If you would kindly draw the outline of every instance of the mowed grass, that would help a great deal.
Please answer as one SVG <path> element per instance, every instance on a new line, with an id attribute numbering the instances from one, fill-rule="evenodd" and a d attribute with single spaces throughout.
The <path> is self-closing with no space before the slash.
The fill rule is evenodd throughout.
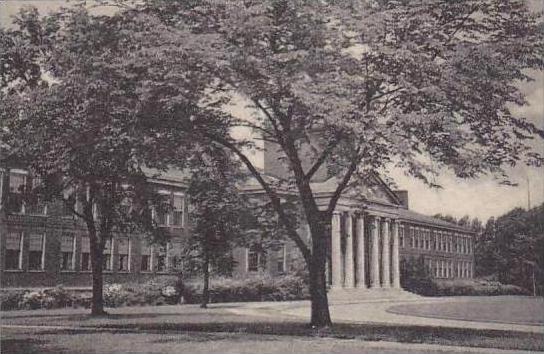
<path id="1" fill-rule="evenodd" d="M 473 321 L 480 321 L 513 324 L 540 325 L 544 325 L 544 298 L 540 297 L 526 297 L 517 296 L 513 297 L 497 297 L 495 298 L 487 297 L 480 299 L 473 297 L 466 301 L 449 302 L 426 304 L 404 304 L 391 307 L 387 311 L 392 313 L 416 316 Z"/>
<path id="2" fill-rule="evenodd" d="M 258 335 L 291 336 L 310 338 L 346 339 L 372 341 L 387 341 L 411 343 L 421 343 L 445 345 L 540 351 L 544 350 L 544 334 L 496 330 L 482 330 L 425 326 L 336 323 L 332 328 L 318 329 L 309 327 L 306 322 L 296 318 L 270 313 L 270 316 L 261 316 L 257 317 L 230 313 L 227 306 L 215 305 L 206 311 L 195 306 L 182 305 L 184 306 L 171 306 L 139 308 L 125 308 L 112 310 L 112 314 L 106 317 L 93 318 L 83 310 L 22 311 L 2 313 L 2 325 L 62 326 L 65 335 L 81 333 L 81 328 L 99 328 L 130 333 L 167 334 L 192 333 L 204 334 L 219 333 L 253 336 Z"/>

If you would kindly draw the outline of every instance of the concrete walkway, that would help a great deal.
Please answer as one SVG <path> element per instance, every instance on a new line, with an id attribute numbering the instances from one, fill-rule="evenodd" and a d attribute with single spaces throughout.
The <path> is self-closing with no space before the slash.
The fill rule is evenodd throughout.
<path id="1" fill-rule="evenodd" d="M 406 304 L 415 304 L 444 303 L 474 301 L 481 301 L 486 299 L 481 297 L 442 297 L 440 298 L 425 298 L 410 300 L 372 300 L 353 303 L 346 302 L 334 303 L 330 305 L 331 316 L 333 321 L 347 323 L 381 324 L 428 326 L 477 329 L 492 330 L 505 330 L 544 334 L 544 325 L 532 325 L 460 320 L 425 317 L 393 313 L 388 311 L 391 307 Z M 302 318 L 310 318 L 310 303 L 306 300 L 296 302 L 270 303 L 250 303 L 228 309 L 233 313 L 260 316 L 273 316 L 278 314 Z"/>

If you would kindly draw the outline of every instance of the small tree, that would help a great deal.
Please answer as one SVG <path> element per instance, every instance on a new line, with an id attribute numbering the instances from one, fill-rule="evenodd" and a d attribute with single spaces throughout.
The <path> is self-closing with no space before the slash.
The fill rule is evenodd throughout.
<path id="1" fill-rule="evenodd" d="M 233 266 L 232 253 L 233 247 L 243 243 L 241 236 L 244 234 L 248 216 L 250 212 L 247 198 L 240 194 L 240 183 L 245 180 L 244 174 L 240 171 L 239 164 L 231 159 L 225 150 L 211 154 L 202 154 L 198 157 L 193 170 L 188 192 L 190 206 L 191 234 L 188 240 L 188 254 L 198 266 L 203 276 L 203 290 L 201 307 L 206 308 L 209 301 L 210 267 L 221 268 L 221 272 L 229 272 Z"/>

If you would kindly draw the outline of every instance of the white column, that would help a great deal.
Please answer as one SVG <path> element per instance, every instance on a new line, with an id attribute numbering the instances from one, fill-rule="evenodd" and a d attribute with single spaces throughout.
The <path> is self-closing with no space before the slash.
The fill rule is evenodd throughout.
<path id="1" fill-rule="evenodd" d="M 371 253 L 370 274 L 371 280 L 370 278 L 372 288 L 379 288 L 380 286 L 379 256 L 379 218 L 374 216 L 372 217 L 371 232 Z"/>
<path id="2" fill-rule="evenodd" d="M 390 220 L 386 218 L 383 222 L 382 237 L 382 258 L 381 256 L 382 264 L 382 288 L 388 288 L 391 286 L 390 275 L 390 227 L 389 229 Z"/>
<path id="3" fill-rule="evenodd" d="M 392 244 L 392 273 L 392 284 L 393 288 L 400 289 L 400 273 L 399 250 L 399 222 L 396 221 L 392 223 L 392 235 L 393 239 Z"/>
<path id="4" fill-rule="evenodd" d="M 346 221 L 345 225 L 346 231 L 346 249 L 344 261 L 345 267 L 345 275 L 344 286 L 347 288 L 353 288 L 355 285 L 354 262 L 354 257 L 353 246 L 354 242 L 353 231 L 353 217 L 349 212 L 346 216 Z"/>
<path id="5" fill-rule="evenodd" d="M 342 288 L 342 272 L 341 249 L 341 233 L 340 229 L 341 221 L 341 215 L 335 212 L 332 217 L 331 226 L 331 252 L 332 274 L 332 288 Z"/>
<path id="6" fill-rule="evenodd" d="M 359 288 L 366 288 L 365 269 L 365 231 L 364 216 L 360 215 L 357 219 L 356 226 L 356 240 L 357 244 L 356 267 L 356 276 L 357 282 L 356 286 Z"/>

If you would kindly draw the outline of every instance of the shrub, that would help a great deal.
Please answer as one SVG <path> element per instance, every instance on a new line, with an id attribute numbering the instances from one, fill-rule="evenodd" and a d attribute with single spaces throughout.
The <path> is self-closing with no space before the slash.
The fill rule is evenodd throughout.
<path id="1" fill-rule="evenodd" d="M 482 279 L 453 279 L 449 280 L 443 279 L 434 279 L 435 286 L 435 290 L 432 296 L 485 296 L 508 295 L 530 295 L 529 291 L 516 285 L 507 284 L 503 284 L 497 281 L 494 281 Z"/>
<path id="2" fill-rule="evenodd" d="M 0 310 L 4 311 L 15 310 L 20 309 L 20 305 L 19 305 L 22 301 L 24 294 L 28 291 L 2 291 L 0 294 Z"/>
<path id="3" fill-rule="evenodd" d="M 262 301 L 280 301 L 306 299 L 309 297 L 306 284 L 302 278 L 292 275 L 277 277 L 258 275 L 242 279 L 225 277 L 215 277 L 210 279 L 210 302 L 214 303 L 221 302 Z M 202 282 L 198 279 L 187 283 L 183 294 L 185 303 L 199 303 L 202 299 Z"/>
<path id="4" fill-rule="evenodd" d="M 47 308 L 45 309 L 59 308 L 73 306 L 77 305 L 76 295 L 60 286 L 55 288 L 39 290 L 27 290 L 20 292 L 18 292 L 7 295 L 9 304 L 4 305 L 2 309 L 38 309 Z M 18 303 L 14 303 L 16 299 Z"/>
<path id="5" fill-rule="evenodd" d="M 423 258 L 414 259 L 414 258 L 404 260 L 401 269 L 402 272 L 401 277 L 401 284 L 404 289 L 417 294 L 428 296 L 432 296 L 436 290 L 436 285 L 434 284 L 432 276 L 429 271 L 425 266 Z"/>
<path id="6" fill-rule="evenodd" d="M 154 305 L 175 304 L 179 302 L 183 292 L 183 282 L 179 276 L 170 276 L 167 275 L 155 277 L 143 283 L 111 284 L 107 284 L 104 288 L 104 299 L 106 307 L 115 307 L 141 305 Z"/>

